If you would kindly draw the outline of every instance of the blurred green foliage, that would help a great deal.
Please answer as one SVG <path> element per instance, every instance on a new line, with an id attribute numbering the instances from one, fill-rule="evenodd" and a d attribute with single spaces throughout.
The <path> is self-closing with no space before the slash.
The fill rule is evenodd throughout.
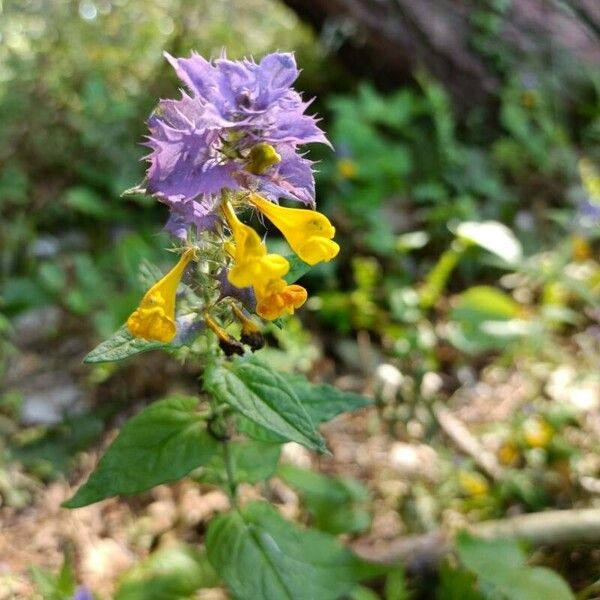
<path id="1" fill-rule="evenodd" d="M 180 56 L 193 50 L 215 57 L 225 48 L 231 57 L 252 54 L 258 56 L 277 47 L 296 48 L 306 65 L 320 62 L 310 36 L 291 11 L 270 0 L 236 0 L 217 2 L 181 0 L 98 0 L 11 0 L 0 3 L 0 241 L 1 311 L 9 315 L 54 302 L 78 316 L 90 315 L 99 335 L 106 337 L 119 326 L 134 304 L 140 289 L 136 273 L 142 258 L 154 259 L 167 242 L 154 236 L 166 216 L 166 209 L 135 196 L 120 198 L 121 193 L 142 179 L 144 120 L 161 96 L 172 94 L 178 83 L 162 54 L 164 50 Z"/>

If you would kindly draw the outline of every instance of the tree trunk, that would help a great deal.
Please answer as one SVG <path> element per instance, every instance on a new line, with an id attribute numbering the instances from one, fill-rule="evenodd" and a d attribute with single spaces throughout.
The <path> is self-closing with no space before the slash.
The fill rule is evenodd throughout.
<path id="1" fill-rule="evenodd" d="M 374 80 L 380 87 L 391 88 L 409 79 L 416 70 L 423 67 L 445 85 L 459 106 L 465 108 L 489 103 L 497 95 L 503 71 L 502 60 L 510 60 L 510 71 L 539 73 L 552 72 L 565 81 L 580 71 L 583 65 L 590 64 L 600 67 L 600 0 L 283 0 L 317 29 L 326 45 L 357 75 Z"/>

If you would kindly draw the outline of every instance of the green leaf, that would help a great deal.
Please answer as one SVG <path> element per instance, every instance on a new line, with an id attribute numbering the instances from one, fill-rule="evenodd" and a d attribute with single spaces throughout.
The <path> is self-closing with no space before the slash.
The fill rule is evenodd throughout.
<path id="1" fill-rule="evenodd" d="M 35 566 L 30 567 L 29 571 L 39 593 L 47 600 L 70 600 L 75 592 L 76 583 L 73 571 L 71 556 L 67 553 L 64 558 L 63 565 L 59 573 L 55 575 L 49 571 Z"/>
<path id="2" fill-rule="evenodd" d="M 463 531 L 457 537 L 457 551 L 462 564 L 479 576 L 491 573 L 509 573 L 524 566 L 526 557 L 519 543 L 513 539 L 483 539 L 474 537 Z"/>
<path id="3" fill-rule="evenodd" d="M 239 431 L 255 441 L 270 444 L 282 444 L 289 441 L 287 437 L 280 435 L 274 433 L 268 429 L 259 425 L 243 416 L 241 413 L 235 416 L 237 425 Z"/>
<path id="4" fill-rule="evenodd" d="M 219 586 L 220 582 L 205 554 L 185 545 L 178 545 L 157 551 L 125 574 L 115 595 L 115 600 L 181 600 L 190 598 L 196 591 L 202 588 Z"/>
<path id="5" fill-rule="evenodd" d="M 461 313 L 467 317 L 471 315 L 473 319 L 482 320 L 504 320 L 516 318 L 521 315 L 521 306 L 508 295 L 493 287 L 482 285 L 480 286 L 473 286 L 458 296 L 458 304 L 454 310 L 454 314 Z"/>
<path id="6" fill-rule="evenodd" d="M 299 279 L 311 269 L 311 266 L 303 261 L 295 254 L 284 256 L 289 263 L 290 267 L 288 273 L 284 276 L 285 281 L 289 284 L 295 283 Z"/>
<path id="7" fill-rule="evenodd" d="M 235 442 L 229 444 L 230 457 L 233 467 L 234 479 L 236 483 L 244 482 L 254 484 L 270 478 L 276 470 L 282 449 L 279 444 L 266 443 L 255 441 Z M 200 481 L 222 486 L 227 485 L 228 481 L 223 453 L 221 452 L 213 455 L 210 461 L 202 467 L 202 471 L 196 479 Z"/>
<path id="8" fill-rule="evenodd" d="M 327 384 L 312 384 L 302 375 L 297 374 L 291 375 L 287 374 L 283 376 L 294 391 L 315 424 L 326 422 L 344 412 L 349 412 L 372 405 L 372 401 L 364 396 L 350 392 L 345 392 Z"/>
<path id="9" fill-rule="evenodd" d="M 34 565 L 29 568 L 30 575 L 33 580 L 38 592 L 42 595 L 42 597 L 51 600 L 58 600 L 60 597 L 57 592 L 55 579 L 52 573 Z"/>
<path id="10" fill-rule="evenodd" d="M 350 600 L 380 600 L 380 596 L 376 593 L 368 588 L 363 586 L 356 586 L 349 594 L 348 596 Z"/>
<path id="11" fill-rule="evenodd" d="M 344 392 L 332 386 L 325 384 L 311 384 L 304 375 L 280 373 L 280 374 L 294 391 L 308 414 L 315 425 L 328 421 L 342 413 L 360 409 L 372 404 L 371 400 L 361 395 L 349 392 Z M 239 430 L 255 440 L 270 443 L 284 443 L 287 439 L 270 431 L 239 415 L 238 424 Z"/>
<path id="12" fill-rule="evenodd" d="M 322 452 L 327 451 L 324 441 L 295 393 L 282 376 L 254 357 L 236 359 L 229 367 L 217 365 L 207 369 L 204 376 L 204 388 L 220 401 L 228 404 L 248 419 L 270 431 L 290 441 L 295 441 L 309 448 Z"/>
<path id="13" fill-rule="evenodd" d="M 317 531 L 301 529 L 283 519 L 276 510 L 266 503 L 257 502 L 247 505 L 242 511 L 234 511 L 216 518 L 209 525 L 206 542 L 210 562 L 227 583 L 233 596 L 241 600 L 335 600 L 347 593 L 355 586 L 360 568 L 360 561 L 347 549 L 340 545 L 334 537 Z"/>
<path id="14" fill-rule="evenodd" d="M 313 518 L 315 527 L 333 534 L 362 532 L 370 526 L 371 516 L 367 509 L 369 498 L 369 491 L 356 480 L 328 477 L 312 471 L 299 468 L 292 465 L 280 465 L 277 471 L 278 476 L 301 493 L 306 508 Z"/>
<path id="15" fill-rule="evenodd" d="M 115 362 L 120 361 L 135 355 L 153 350 L 169 347 L 171 345 L 156 341 L 150 341 L 140 338 L 134 338 L 124 324 L 120 329 L 113 334 L 110 338 L 101 343 L 85 357 L 84 363 L 94 363 Z"/>
<path id="16" fill-rule="evenodd" d="M 522 307 L 509 296 L 501 291 L 489 286 L 482 285 L 471 287 L 455 298 L 455 305 L 451 312 L 451 319 L 456 322 L 459 326 L 464 338 L 463 348 L 468 352 L 471 345 L 473 351 L 498 348 L 502 349 L 506 347 L 507 340 L 518 338 L 531 333 L 533 322 L 522 319 Z M 461 338 L 456 336 L 451 341 L 461 348 Z"/>
<path id="17" fill-rule="evenodd" d="M 406 577 L 404 571 L 401 567 L 398 567 L 388 574 L 386 581 L 384 593 L 385 593 L 385 600 L 407 600 L 409 597 L 406 581 Z"/>
<path id="18" fill-rule="evenodd" d="M 476 590 L 476 577 L 472 572 L 462 569 L 451 567 L 448 562 L 444 562 L 439 573 L 439 582 L 435 596 L 437 600 L 485 600 L 483 596 Z"/>
<path id="19" fill-rule="evenodd" d="M 112 496 L 136 494 L 163 483 L 179 480 L 192 470 L 208 462 L 217 448 L 217 442 L 206 430 L 205 420 L 196 413 L 197 399 L 192 397 L 173 397 L 152 404 L 125 424 L 116 439 L 110 446 L 87 481 L 64 506 L 71 508 L 81 507 Z"/>
<path id="20" fill-rule="evenodd" d="M 530 567 L 513 572 L 511 577 L 506 580 L 501 588 L 505 595 L 512 600 L 538 600 L 548 598 L 555 600 L 574 600 L 575 597 L 564 579 L 557 573 L 548 568 L 542 567 Z"/>
<path id="21" fill-rule="evenodd" d="M 547 568 L 537 567 L 530 567 L 525 564 L 526 556 L 517 541 L 512 539 L 478 539 L 465 532 L 461 532 L 457 538 L 457 549 L 460 560 L 467 568 L 475 573 L 482 582 L 486 583 L 510 600 L 538 600 L 542 598 L 552 598 L 552 600 L 573 600 L 574 596 L 565 581 L 556 573 Z"/>
<path id="22" fill-rule="evenodd" d="M 68 189 L 65 195 L 64 202 L 66 207 L 83 215 L 92 217 L 99 220 L 105 219 L 109 217 L 114 217 L 114 207 L 107 204 L 105 200 L 92 189 L 87 187 L 77 186 Z"/>

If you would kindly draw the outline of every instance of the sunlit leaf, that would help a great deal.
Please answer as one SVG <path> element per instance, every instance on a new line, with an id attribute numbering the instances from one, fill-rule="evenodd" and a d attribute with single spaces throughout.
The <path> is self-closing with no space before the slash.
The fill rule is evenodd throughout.
<path id="1" fill-rule="evenodd" d="M 505 225 L 497 221 L 475 222 L 469 221 L 461 223 L 457 226 L 456 231 L 457 235 L 461 238 L 469 241 L 489 251 L 509 263 L 515 263 L 521 260 L 522 256 L 522 248 L 520 243 L 510 229 Z"/>

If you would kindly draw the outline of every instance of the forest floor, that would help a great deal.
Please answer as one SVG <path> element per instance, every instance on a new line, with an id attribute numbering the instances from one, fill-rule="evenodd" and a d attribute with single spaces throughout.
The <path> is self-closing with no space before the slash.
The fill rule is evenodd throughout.
<path id="1" fill-rule="evenodd" d="M 282 461 L 330 476 L 350 477 L 362 483 L 369 492 L 370 525 L 344 537 L 364 554 L 381 557 L 392 542 L 404 536 L 441 531 L 454 531 L 471 522 L 551 508 L 600 507 L 600 459 L 596 451 L 600 432 L 600 388 L 573 382 L 567 367 L 516 365 L 486 368 L 448 397 L 435 393 L 427 403 L 398 411 L 398 391 L 381 396 L 388 366 L 373 373 L 322 358 L 314 361 L 311 377 L 379 398 L 380 405 L 339 417 L 322 428 L 332 455 L 319 457 L 292 443 L 284 446 Z M 17 324 L 17 350 L 11 358 L 3 390 L 19 394 L 21 422 L 17 423 L 5 406 L 0 414 L 0 429 L 9 441 L 0 459 L 0 600 L 36 598 L 29 569 L 33 566 L 59 571 L 67 551 L 75 557 L 77 579 L 103 597 L 112 597 L 120 575 L 156 549 L 182 542 L 201 545 L 207 524 L 215 514 L 228 509 L 228 496 L 217 488 L 187 480 L 130 498 L 110 499 L 73 511 L 60 506 L 85 480 L 125 419 L 151 400 L 194 389 L 195 375 L 191 367 L 184 367 L 159 354 L 148 354 L 129 361 L 125 367 L 91 369 L 80 362 L 92 342 L 68 322 L 61 325 L 58 339 L 49 314 L 39 314 Z M 241 499 L 267 497 L 290 519 L 308 523 L 301 495 L 277 476 L 262 486 L 241 485 Z M 600 561 L 600 556 L 574 552 L 567 559 L 573 574 L 585 569 L 581 561 Z M 223 592 L 215 588 L 199 595 L 206 600 L 224 598 Z M 10 452 L 12 442 L 27 446 L 29 439 L 35 439 L 28 452 Z M 60 418 L 66 411 L 75 421 L 74 429 L 61 425 Z M 568 417 L 553 417 L 559 397 Z M 174 389 L 167 381 L 178 381 Z"/>

